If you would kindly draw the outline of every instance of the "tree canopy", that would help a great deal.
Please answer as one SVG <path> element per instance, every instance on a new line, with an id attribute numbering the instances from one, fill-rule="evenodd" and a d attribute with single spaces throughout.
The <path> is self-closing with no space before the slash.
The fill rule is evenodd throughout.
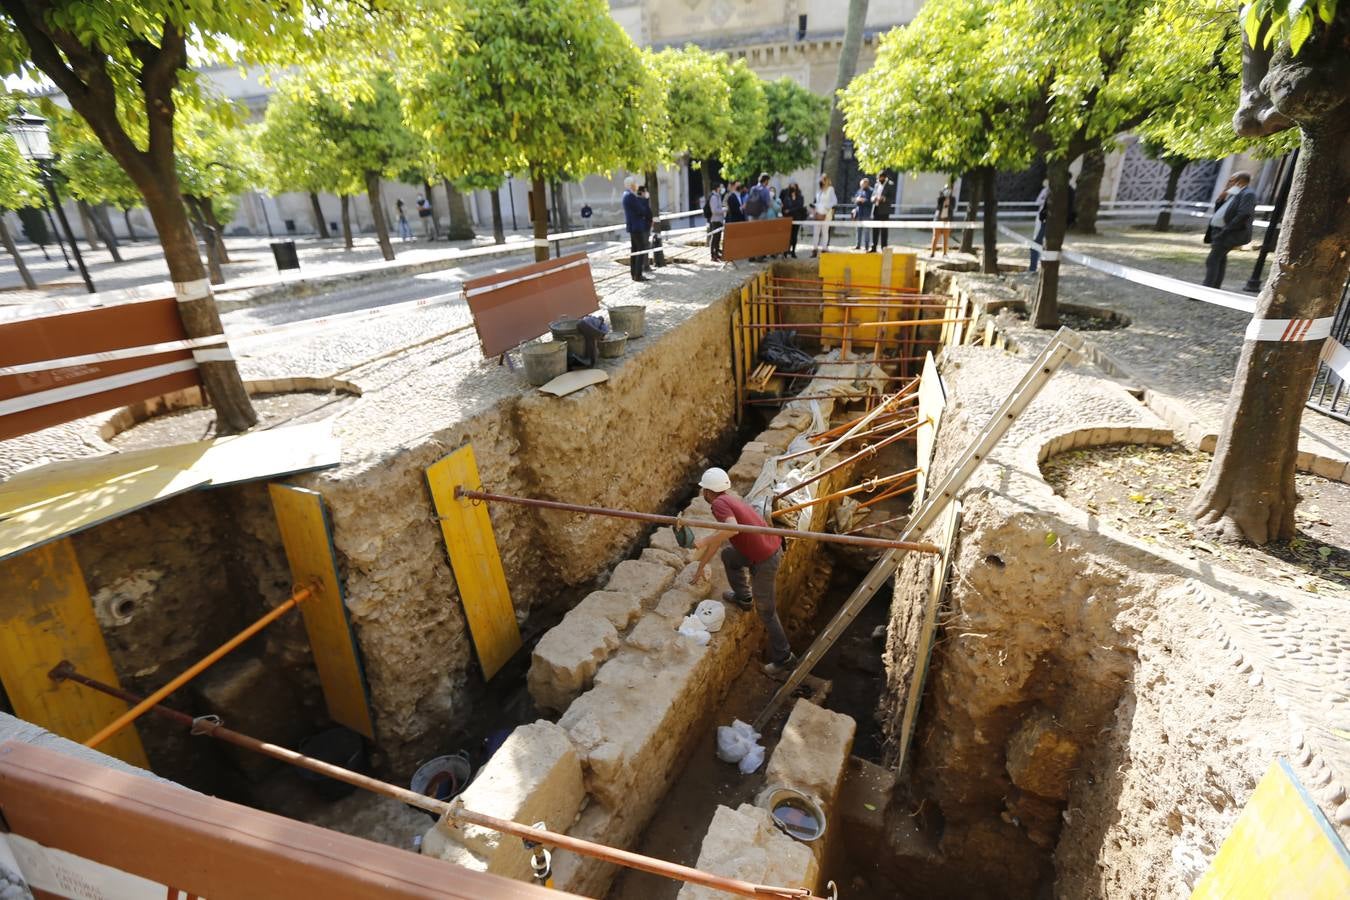
<path id="1" fill-rule="evenodd" d="M 815 165 L 829 119 L 829 101 L 800 86 L 789 77 L 764 84 L 766 123 L 739 163 L 734 164 L 729 173 L 736 177 L 751 178 L 761 172 L 786 173 Z"/>
<path id="2" fill-rule="evenodd" d="M 764 132 L 768 119 L 768 109 L 762 80 L 750 68 L 744 59 L 739 59 L 732 63 L 727 63 L 726 77 L 729 85 L 731 110 L 733 125 L 720 150 L 719 158 L 724 165 L 734 168 L 743 164 L 754 143 Z"/>
<path id="3" fill-rule="evenodd" d="M 262 155 L 264 179 L 273 194 L 287 191 L 318 192 L 330 191 L 336 194 L 354 194 L 362 190 L 360 175 L 344 167 L 341 151 L 334 139 L 321 125 L 319 118 L 319 99 L 315 92 L 307 87 L 303 77 L 293 76 L 282 81 L 269 101 L 258 137 L 258 147 Z"/>
<path id="4" fill-rule="evenodd" d="M 644 53 L 644 62 L 664 90 L 667 125 L 666 157 L 671 160 L 687 152 L 696 163 L 715 156 L 721 151 L 734 125 L 731 104 L 731 86 L 726 76 L 727 70 L 719 56 L 692 45 L 680 49 L 668 48 L 658 53 Z"/>

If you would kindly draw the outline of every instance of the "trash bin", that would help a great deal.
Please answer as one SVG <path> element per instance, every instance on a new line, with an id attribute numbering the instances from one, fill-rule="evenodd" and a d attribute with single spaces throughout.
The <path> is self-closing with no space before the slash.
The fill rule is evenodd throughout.
<path id="1" fill-rule="evenodd" d="M 300 267 L 295 241 L 283 241 L 281 242 L 274 242 L 270 244 L 278 270 L 296 269 Z"/>

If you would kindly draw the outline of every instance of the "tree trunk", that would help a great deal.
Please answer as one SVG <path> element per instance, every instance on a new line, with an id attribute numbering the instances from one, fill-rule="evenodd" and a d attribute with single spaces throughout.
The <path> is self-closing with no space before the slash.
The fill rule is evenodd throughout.
<path id="1" fill-rule="evenodd" d="M 205 218 L 201 201 L 197 198 L 185 195 L 184 199 L 198 232 L 199 238 L 205 247 L 207 260 L 207 267 L 211 284 L 215 285 L 225 283 L 219 255 L 219 247 L 212 233 L 212 229 Z"/>
<path id="2" fill-rule="evenodd" d="M 983 239 L 982 272 L 986 274 L 998 274 L 997 237 L 997 211 L 996 170 L 991 166 L 984 166 L 981 171 L 981 178 L 983 185 L 982 194 L 984 198 L 983 211 Z"/>
<path id="3" fill-rule="evenodd" d="M 644 177 L 649 194 L 649 201 L 653 216 L 659 215 L 660 203 L 660 199 L 658 173 L 654 169 L 644 173 Z"/>
<path id="4" fill-rule="evenodd" d="M 1082 163 L 1076 185 L 1076 223 L 1074 229 L 1077 233 L 1088 234 L 1097 234 L 1096 223 L 1100 205 L 1100 193 L 1105 167 L 1105 151 L 1098 147 L 1086 152 L 1082 158 Z"/>
<path id="5" fill-rule="evenodd" d="M 1297 496 L 1294 480 L 1300 421 L 1324 341 L 1283 341 L 1274 338 L 1244 341 L 1213 460 L 1205 480 L 1189 510 L 1218 536 L 1229 539 L 1245 538 L 1258 545 L 1294 537 Z M 1330 122 L 1303 126 L 1301 148 L 1269 279 L 1257 298 L 1254 320 L 1321 319 L 1334 314 L 1350 265 L 1350 171 L 1350 120 L 1333 113 Z"/>
<path id="6" fill-rule="evenodd" d="M 84 238 L 90 249 L 95 250 L 101 249 L 90 213 L 90 209 L 86 201 L 77 199 L 76 204 L 80 219 Z"/>
<path id="7" fill-rule="evenodd" d="M 1189 164 L 1189 160 L 1183 159 L 1169 164 L 1169 172 L 1163 199 L 1163 206 L 1158 215 L 1155 225 L 1155 231 L 1168 232 L 1170 228 L 1172 209 L 1172 205 L 1175 201 L 1181 176 L 1184 170 Z"/>
<path id="8" fill-rule="evenodd" d="M 231 262 L 223 237 L 223 227 L 215 213 L 213 200 L 208 197 L 201 199 L 201 209 L 207 223 L 211 228 L 211 234 L 214 240 L 219 260 L 223 263 L 227 264 Z"/>
<path id="9" fill-rule="evenodd" d="M 436 240 L 440 238 L 439 229 L 439 224 L 434 201 L 434 196 L 431 184 L 429 180 L 424 180 L 424 187 L 425 195 L 431 215 L 430 219 L 432 234 L 432 240 Z"/>
<path id="10" fill-rule="evenodd" d="M 531 169 L 531 178 L 530 204 L 533 228 L 534 248 L 534 257 L 536 262 L 541 262 L 549 259 L 547 200 L 545 194 L 545 180 L 537 170 Z"/>
<path id="11" fill-rule="evenodd" d="M 1034 327 L 1046 329 L 1057 328 L 1059 324 L 1057 302 L 1058 280 L 1060 267 L 1059 252 L 1062 246 L 1067 223 L 1068 203 L 1067 193 L 1069 176 L 1068 159 L 1056 158 L 1048 161 L 1047 172 L 1050 193 L 1048 203 L 1048 211 L 1038 280 L 1033 297 L 1031 317 Z"/>
<path id="12" fill-rule="evenodd" d="M 329 239 L 331 235 L 324 217 L 317 192 L 310 191 L 309 196 L 312 213 L 318 237 L 322 239 Z"/>
<path id="13" fill-rule="evenodd" d="M 835 91 L 831 92 L 831 108 L 824 163 L 822 171 L 830 176 L 834 184 L 842 187 L 845 182 L 842 161 L 843 126 L 844 116 L 838 104 L 838 92 L 848 86 L 856 72 L 869 0 L 849 0 L 847 19 L 836 75 Z"/>
<path id="14" fill-rule="evenodd" d="M 25 287 L 30 290 L 37 290 L 37 285 L 16 246 L 4 218 L 6 210 L 0 207 L 0 242 L 13 259 Z"/>
<path id="15" fill-rule="evenodd" d="M 448 240 L 473 240 L 475 236 L 471 217 L 468 210 L 465 195 L 455 187 L 450 180 L 444 178 L 444 186 L 446 191 L 449 214 Z M 500 203 L 494 190 L 493 196 L 496 203 L 494 207 L 494 229 L 500 224 Z M 504 243 L 504 234 L 502 234 L 496 243 Z"/>
<path id="16" fill-rule="evenodd" d="M 965 225 L 963 229 L 960 247 L 960 252 L 967 254 L 973 253 L 973 244 L 975 232 L 974 226 L 981 200 L 983 189 L 983 180 L 978 169 L 966 173 L 965 179 L 970 183 L 968 206 L 965 218 Z"/>
<path id="17" fill-rule="evenodd" d="M 558 229 L 565 232 L 571 230 L 570 218 L 568 212 L 566 198 L 563 183 L 559 181 L 553 181 L 552 188 L 553 203 L 558 223 Z"/>
<path id="18" fill-rule="evenodd" d="M 130 208 L 125 208 L 121 211 L 123 212 L 124 222 L 128 232 L 128 240 L 134 242 L 138 240 L 131 222 L 130 215 Z"/>
<path id="19" fill-rule="evenodd" d="M 120 263 L 124 261 L 121 256 L 116 238 L 106 219 L 106 210 L 101 205 L 87 208 L 87 220 L 108 250 L 113 262 Z"/>
<path id="20" fill-rule="evenodd" d="M 493 230 L 494 244 L 505 244 L 504 225 L 499 190 L 499 186 L 490 190 L 490 200 Z"/>
<path id="21" fill-rule="evenodd" d="M 346 194 L 341 194 L 340 199 L 341 214 L 340 216 L 345 250 L 353 250 L 353 240 L 350 210 L 350 196 Z"/>
<path id="22" fill-rule="evenodd" d="M 387 219 L 382 204 L 379 174 L 372 171 L 365 174 L 365 180 L 378 242 L 383 257 L 387 262 L 396 259 L 389 233 Z"/>

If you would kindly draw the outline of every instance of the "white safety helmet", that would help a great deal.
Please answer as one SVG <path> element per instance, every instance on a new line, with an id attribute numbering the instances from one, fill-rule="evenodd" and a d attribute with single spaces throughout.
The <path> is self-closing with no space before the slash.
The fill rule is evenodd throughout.
<path id="1" fill-rule="evenodd" d="M 699 487 L 716 493 L 722 493 L 730 490 L 732 486 L 729 476 L 725 470 L 717 467 L 711 467 L 704 472 L 699 482 Z"/>

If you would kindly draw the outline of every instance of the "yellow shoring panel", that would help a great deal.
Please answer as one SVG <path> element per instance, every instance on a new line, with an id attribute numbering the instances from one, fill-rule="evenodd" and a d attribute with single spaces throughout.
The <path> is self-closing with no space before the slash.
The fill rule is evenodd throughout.
<path id="1" fill-rule="evenodd" d="M 852 285 L 888 285 L 895 288 L 917 287 L 917 254 L 891 251 L 890 256 L 890 281 L 883 281 L 883 253 L 825 252 L 819 256 L 819 273 L 823 282 L 843 283 L 846 270 Z M 903 307 L 903 301 L 897 301 L 895 310 L 865 309 L 847 310 L 849 322 L 883 321 L 882 315 L 893 315 Z M 872 337 L 894 337 L 893 329 L 876 329 L 867 328 L 857 331 L 852 343 L 855 349 L 872 349 L 876 342 L 866 339 Z M 845 311 L 827 300 L 822 312 L 822 323 L 829 324 L 845 321 Z M 822 346 L 828 348 L 840 339 L 842 329 L 821 328 Z M 858 292 L 864 296 L 872 291 L 863 288 Z"/>
<path id="2" fill-rule="evenodd" d="M 467 444 L 427 468 L 426 474 L 463 606 L 485 679 L 491 679 L 521 646 L 522 642 L 486 504 L 455 498 L 455 487 L 481 489 L 481 483 L 471 445 Z"/>
<path id="3" fill-rule="evenodd" d="M 347 616 L 332 543 L 330 524 L 321 495 L 314 491 L 286 484 L 271 483 L 269 491 L 295 587 L 318 583 L 319 591 L 299 604 L 330 717 L 336 722 L 372 738 L 374 734 L 363 672 Z"/>
<path id="4" fill-rule="evenodd" d="M 57 683 L 47 673 L 62 660 L 69 660 L 83 674 L 113 685 L 119 684 L 70 539 L 51 542 L 0 563 L 0 678 L 17 716 L 76 742 L 83 742 L 128 709 L 124 702 L 68 681 Z M 135 728 L 124 729 L 101 745 L 101 751 L 148 770 L 149 764 Z"/>
<path id="5" fill-rule="evenodd" d="M 1251 795 L 1225 841 L 1191 895 L 1191 900 L 1334 900 L 1350 897 L 1350 854 L 1302 787 L 1286 761 L 1276 759 Z"/>
<path id="6" fill-rule="evenodd" d="M 736 422 L 739 425 L 743 417 L 747 374 L 743 368 L 742 345 L 743 336 L 741 327 L 743 320 L 742 312 L 739 303 L 731 311 L 733 370 L 735 385 Z"/>

